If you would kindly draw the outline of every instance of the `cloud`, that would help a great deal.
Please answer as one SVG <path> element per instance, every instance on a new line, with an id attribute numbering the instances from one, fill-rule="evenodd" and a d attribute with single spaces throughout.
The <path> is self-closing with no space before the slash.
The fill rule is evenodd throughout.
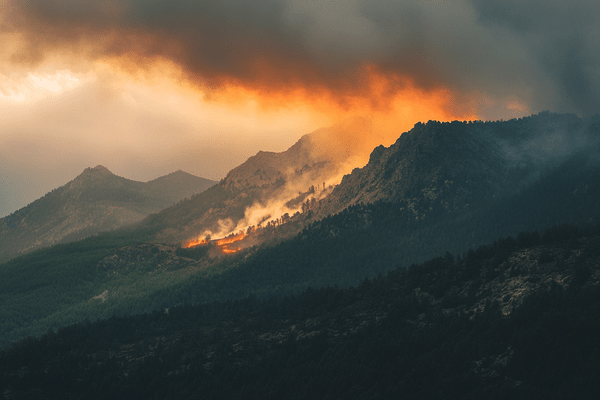
<path id="1" fill-rule="evenodd" d="M 68 182 L 86 168 L 101 164 L 120 176 L 141 181 L 146 181 L 180 169 L 193 174 L 218 181 L 230 170 L 260 150 L 283 151 L 294 143 L 300 135 L 311 131 L 321 125 L 321 121 L 312 121 L 307 110 L 280 110 L 276 113 L 259 113 L 250 106 L 233 108 L 203 101 L 196 91 L 180 87 L 168 78 L 162 81 L 141 82 L 97 69 L 94 74 L 71 75 L 64 71 L 51 74 L 30 74 L 21 79 L 0 79 L 0 83 L 10 90 L 0 94 L 0 173 L 7 178 L 2 181 L 15 183 L 0 185 L 0 218 Z"/>
<path id="2" fill-rule="evenodd" d="M 20 35 L 27 45 L 12 55 L 13 61 L 31 65 L 39 63 L 54 51 L 69 52 L 91 58 L 117 58 L 125 61 L 120 67 L 138 69 L 157 57 L 170 60 L 181 67 L 186 79 L 209 91 L 238 85 L 265 95 L 302 90 L 306 95 L 326 93 L 342 103 L 349 97 L 375 98 L 369 83 L 373 71 L 388 79 L 388 94 L 391 98 L 410 82 L 422 90 L 448 89 L 455 99 L 455 108 L 463 113 L 470 111 L 492 117 L 499 112 L 509 112 L 508 103 L 530 104 L 534 112 L 545 108 L 590 113 L 598 102 L 598 44 L 599 36 L 595 21 L 599 13 L 597 2 L 585 0 L 574 5 L 563 3 L 467 0 L 376 0 L 367 2 L 356 0 L 266 0 L 258 2 L 243 0 L 206 1 L 188 0 L 19 0 L 13 1 L 7 30 Z"/>
<path id="3" fill-rule="evenodd" d="M 54 149 L 73 149 L 78 142 L 85 148 L 86 160 L 77 161 L 77 169 L 115 161 L 111 169 L 118 174 L 120 159 L 149 168 L 152 161 L 182 169 L 176 158 L 190 159 L 187 170 L 203 175 L 207 167 L 217 171 L 207 177 L 217 178 L 258 149 L 281 151 L 302 134 L 354 114 L 374 117 L 373 131 L 386 131 L 380 143 L 389 144 L 419 119 L 506 119 L 546 110 L 594 114 L 600 103 L 600 3 L 594 0 L 563 2 L 499 0 L 138 0 L 0 0 L 0 114 L 3 122 L 0 137 L 6 155 L 8 142 L 29 141 L 32 151 L 41 147 L 39 138 L 51 138 Z M 126 166 L 121 173 L 135 179 L 149 179 L 160 172 L 142 173 Z M 69 89 L 59 74 L 80 78 L 80 86 Z M 174 84 L 187 91 L 184 95 L 178 94 Z M 55 98 L 52 90 L 61 90 L 67 88 Z M 167 79 L 165 89 L 155 88 Z M 286 123 L 281 110 L 291 116 Z M 215 167 L 225 159 L 229 165 Z M 91 166 L 84 161 L 98 158 Z"/>
<path id="4" fill-rule="evenodd" d="M 109 1 L 53 1 L 25 0 L 14 4 L 12 28 L 26 36 L 28 45 L 21 53 L 14 56 L 14 60 L 33 63 L 38 62 L 47 51 L 66 48 L 83 52 L 89 57 L 112 56 L 130 56 L 132 61 L 143 63 L 145 59 L 160 56 L 177 62 L 189 75 L 190 79 L 196 79 L 206 85 L 217 87 L 231 80 L 259 84 L 265 77 L 263 71 L 270 69 L 271 79 L 282 82 L 294 76 L 286 66 L 303 64 L 303 51 L 289 47 L 292 34 L 279 24 L 280 4 L 269 0 L 259 2 L 239 1 L 222 1 L 216 2 L 181 0 L 177 1 L 141 0 Z"/>
<path id="5" fill-rule="evenodd" d="M 481 23 L 488 27 L 505 29 L 512 33 L 537 63 L 545 78 L 549 80 L 553 93 L 546 99 L 534 96 L 535 106 L 570 110 L 582 114 L 591 114 L 599 112 L 600 96 L 600 27 L 598 21 L 600 14 L 600 2 L 593 0 L 585 0 L 574 2 L 547 1 L 537 0 L 523 2 L 512 0 L 470 0 L 478 13 Z"/>

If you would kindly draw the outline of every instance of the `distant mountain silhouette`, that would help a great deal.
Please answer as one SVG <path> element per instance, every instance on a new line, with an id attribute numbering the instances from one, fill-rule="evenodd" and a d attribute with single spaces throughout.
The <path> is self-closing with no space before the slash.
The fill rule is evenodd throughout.
<path id="1" fill-rule="evenodd" d="M 76 240 L 102 231 L 106 231 L 139 221 L 151 213 L 156 212 L 174 203 L 212 186 L 215 182 L 180 171 L 143 183 L 116 176 L 103 166 L 99 165 L 93 168 L 87 168 L 78 176 L 67 184 L 52 191 L 25 207 L 0 220 L 0 260 L 5 260 L 16 255 L 50 245 Z"/>

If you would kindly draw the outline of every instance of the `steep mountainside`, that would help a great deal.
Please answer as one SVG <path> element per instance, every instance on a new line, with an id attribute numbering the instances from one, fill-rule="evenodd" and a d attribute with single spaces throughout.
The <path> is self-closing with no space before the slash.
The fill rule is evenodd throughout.
<path id="1" fill-rule="evenodd" d="M 322 202 L 316 216 L 320 218 L 340 211 L 352 204 L 380 201 L 406 201 L 410 206 L 427 200 L 435 207 L 441 207 L 450 212 L 456 211 L 460 213 L 498 197 L 514 193 L 579 150 L 598 143 L 600 139 L 600 125 L 595 119 L 583 120 L 573 115 L 554 114 L 545 112 L 526 118 L 501 122 L 459 122 L 443 123 L 432 121 L 425 124 L 418 123 L 412 130 L 402 134 L 396 142 L 388 148 L 379 145 L 372 153 L 369 162 L 364 168 L 356 169 Z"/>
<path id="2" fill-rule="evenodd" d="M 600 153 L 598 148 L 588 148 L 574 155 L 515 194 L 495 199 L 473 211 L 458 215 L 424 201 L 408 207 L 407 202 L 382 202 L 352 206 L 345 211 L 310 224 L 298 235 L 274 245 L 245 247 L 234 254 L 224 255 L 214 242 L 185 249 L 176 244 L 167 245 L 151 243 L 153 233 L 133 228 L 103 234 L 87 239 L 34 252 L 0 265 L 0 347 L 30 335 L 38 336 L 48 331 L 80 321 L 149 312 L 179 304 L 191 304 L 240 299 L 252 294 L 258 297 L 295 295 L 309 287 L 316 288 L 337 285 L 342 288 L 358 284 L 365 277 L 374 277 L 395 267 L 405 267 L 448 251 L 455 254 L 509 235 L 516 237 L 519 231 L 545 228 L 560 223 L 599 223 L 600 216 Z M 292 221 L 279 226 L 264 229 L 274 236 L 297 222 Z M 427 217 L 416 220 L 415 211 Z"/>
<path id="3" fill-rule="evenodd" d="M 315 131 L 300 138 L 298 142 L 287 150 L 279 153 L 261 151 L 239 166 L 230 171 L 218 185 L 194 197 L 190 200 L 162 212 L 144 221 L 144 227 L 156 231 L 156 241 L 178 243 L 210 234 L 214 237 L 222 237 L 230 233 L 280 217 L 286 213 L 292 214 L 301 208 L 301 203 L 292 201 L 300 195 L 304 198 L 323 198 L 329 191 L 329 186 L 338 183 L 343 173 L 347 172 L 347 158 L 356 156 L 359 152 L 357 148 L 350 146 L 340 146 L 336 152 L 329 151 L 331 143 L 343 137 L 354 136 L 368 128 L 366 121 L 359 119 Z"/>
<path id="4" fill-rule="evenodd" d="M 600 389 L 597 377 L 600 372 L 600 343 L 597 339 L 600 322 L 600 226 L 581 228 L 561 225 L 541 234 L 536 232 L 522 233 L 467 252 L 457 259 L 450 253 L 410 267 L 392 270 L 387 275 L 347 289 L 330 288 L 310 289 L 298 296 L 265 300 L 249 297 L 241 301 L 166 308 L 154 313 L 75 325 L 16 343 L 0 353 L 0 394 L 6 399 L 29 398 L 157 398 L 300 399 L 312 398 L 355 399 L 401 398 L 412 399 L 594 399 Z"/>
<path id="5" fill-rule="evenodd" d="M 162 209 L 172 204 L 189 197 L 195 194 L 200 193 L 217 183 L 217 182 L 203 178 L 179 170 L 163 176 L 159 177 L 144 184 L 147 191 L 157 198 L 163 197 L 162 201 L 169 204 L 160 207 Z"/>
<path id="6" fill-rule="evenodd" d="M 527 119 L 502 122 L 498 142 L 517 150 L 519 142 L 526 157 L 515 151 L 493 158 L 502 162 L 523 163 L 521 168 L 498 167 L 490 169 L 490 179 L 480 176 L 483 166 L 476 171 L 462 171 L 453 181 L 470 184 L 461 174 L 476 178 L 483 188 L 473 184 L 471 194 L 453 189 L 436 196 L 427 180 L 418 192 L 418 181 L 413 178 L 404 193 L 416 193 L 416 197 L 354 205 L 339 213 L 312 222 L 318 201 L 305 201 L 310 196 L 326 195 L 328 191 L 312 189 L 297 197 L 302 212 L 262 227 L 228 249 L 237 254 L 225 254 L 224 247 L 215 241 L 185 249 L 180 247 L 184 240 L 204 229 L 198 221 L 219 223 L 220 217 L 234 211 L 239 214 L 226 216 L 234 221 L 246 222 L 247 210 L 270 211 L 257 206 L 251 195 L 277 192 L 277 174 L 270 175 L 271 183 L 261 188 L 256 184 L 262 173 L 246 175 L 242 170 L 234 171 L 224 180 L 203 193 L 151 216 L 135 226 L 64 245 L 43 249 L 0 265 L 0 347 L 29 335 L 38 336 L 49 330 L 80 321 L 146 312 L 179 304 L 239 299 L 248 296 L 292 295 L 311 287 L 355 285 L 366 276 L 372 277 L 398 266 L 407 266 L 449 251 L 457 253 L 524 230 L 543 229 L 559 223 L 587 224 L 600 222 L 600 148 L 593 140 L 599 126 L 573 116 L 541 115 Z M 534 136 L 540 120 L 552 121 L 555 126 L 579 125 L 584 127 L 580 136 L 566 136 L 561 147 L 543 146 L 545 136 Z M 447 172 L 438 166 L 444 152 L 441 146 L 428 163 L 414 156 L 421 169 L 413 168 L 420 178 Z M 266 152 L 249 161 L 280 157 Z M 402 183 L 390 178 L 390 188 L 402 187 Z M 537 157 L 526 143 L 536 142 Z M 479 163 L 487 162 L 481 154 L 472 154 Z M 231 188 L 246 179 L 251 186 Z M 483 131 L 497 123 L 486 123 L 477 128 Z M 375 181 L 385 186 L 387 181 L 376 177 Z M 343 191 L 347 183 L 342 183 L 336 190 Z M 498 187 L 505 189 L 494 197 Z M 195 233 L 189 228 L 199 224 Z M 568 145 L 571 137 L 577 145 Z M 561 135 L 550 141 L 560 141 Z M 438 125 L 449 128 L 454 124 Z M 475 163 L 465 158 L 464 163 Z"/>
<path id="7" fill-rule="evenodd" d="M 215 183 L 209 180 L 178 171 L 146 183 L 129 180 L 115 175 L 103 166 L 97 166 L 86 170 L 72 181 L 8 216 L 0 220 L 0 261 L 19 254 L 58 243 L 76 240 L 102 231 L 106 231 L 139 221 L 151 213 L 156 212 L 186 197 L 203 191 Z"/>

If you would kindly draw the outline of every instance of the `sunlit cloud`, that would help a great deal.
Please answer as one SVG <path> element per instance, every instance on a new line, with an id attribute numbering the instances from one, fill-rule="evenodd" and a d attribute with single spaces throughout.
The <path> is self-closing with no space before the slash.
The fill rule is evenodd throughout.
<path id="1" fill-rule="evenodd" d="M 68 71 L 58 71 L 52 74 L 34 73 L 29 72 L 25 78 L 15 80 L 5 76 L 0 75 L 0 86 L 3 90 L 0 94 L 0 100 L 20 102 L 33 101 L 45 98 L 46 97 L 59 94 L 76 87 L 82 82 L 79 78 L 73 75 Z"/>

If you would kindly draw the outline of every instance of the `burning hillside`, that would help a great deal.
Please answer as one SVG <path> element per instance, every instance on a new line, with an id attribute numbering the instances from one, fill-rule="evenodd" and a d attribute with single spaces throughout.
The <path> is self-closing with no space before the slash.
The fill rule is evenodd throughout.
<path id="1" fill-rule="evenodd" d="M 250 239 L 255 236 L 256 228 L 249 228 L 246 232 L 240 231 L 220 239 L 211 240 L 209 236 L 188 241 L 182 245 L 182 248 L 191 248 L 199 246 L 210 245 L 219 250 L 223 254 L 232 254 L 237 252 L 250 245 L 248 240 L 242 245 L 240 242 L 244 241 L 244 239 Z"/>
<path id="2" fill-rule="evenodd" d="M 285 214 L 292 215 L 301 210 L 301 203 L 311 199 L 320 200 L 328 194 L 355 165 L 348 164 L 341 156 L 329 155 L 328 148 L 323 148 L 322 139 L 329 135 L 337 137 L 347 130 L 358 130 L 368 135 L 363 123 L 350 128 L 347 124 L 340 127 L 325 128 L 304 136 L 295 144 L 283 153 L 261 152 L 249 158 L 246 162 L 230 171 L 222 181 L 206 192 L 192 197 L 189 202 L 184 202 L 169 210 L 168 225 L 155 235 L 156 242 L 171 243 L 186 243 L 186 245 L 199 245 L 208 233 L 213 238 L 223 238 L 252 226 L 256 226 L 277 217 L 282 218 Z M 354 152 L 348 150 L 349 156 Z"/>
<path id="3" fill-rule="evenodd" d="M 290 233 L 294 233 L 301 229 L 301 222 L 310 217 L 309 211 L 317 205 L 318 201 L 328 195 L 333 190 L 331 186 L 327 187 L 325 181 L 322 186 L 311 185 L 306 192 L 300 192 L 294 197 L 287 196 L 283 199 L 265 204 L 256 203 L 246 208 L 244 213 L 244 217 L 235 223 L 229 218 L 219 220 L 214 229 L 205 231 L 198 236 L 182 243 L 181 247 L 185 249 L 206 245 L 219 249 L 219 254 L 231 254 L 271 239 L 282 239 Z M 279 215 L 279 218 L 272 218 L 273 215 Z"/>
<path id="4" fill-rule="evenodd" d="M 209 243 L 210 239 L 205 238 L 203 239 L 197 238 L 199 239 L 193 239 L 187 242 L 182 245 L 183 248 L 189 248 Z"/>

